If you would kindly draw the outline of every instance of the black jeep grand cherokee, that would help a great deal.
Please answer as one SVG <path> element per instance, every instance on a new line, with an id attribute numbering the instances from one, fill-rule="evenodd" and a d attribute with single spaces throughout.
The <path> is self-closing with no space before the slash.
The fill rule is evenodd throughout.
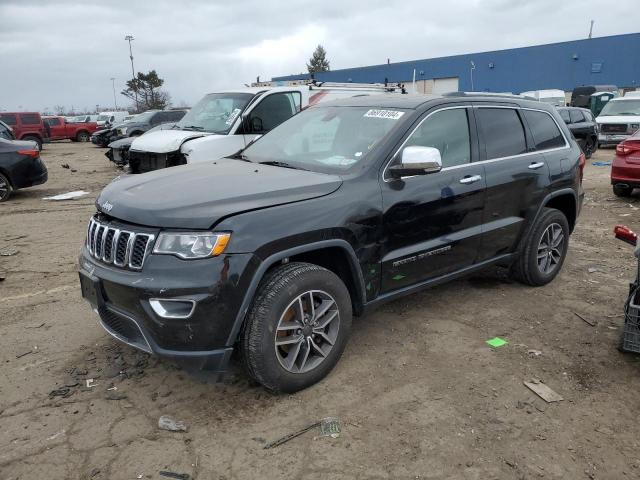
<path id="1" fill-rule="evenodd" d="M 142 350 L 177 360 L 191 368 L 224 372 L 233 350 L 238 350 L 250 376 L 271 390 L 292 392 L 309 386 L 326 376 L 341 356 L 349 335 L 353 315 L 361 315 L 380 303 L 494 264 L 510 266 L 515 276 L 527 285 L 543 285 L 551 281 L 561 269 L 581 204 L 584 157 L 554 107 L 513 97 L 460 94 L 456 96 L 375 96 L 346 99 L 311 108 L 293 117 L 232 158 L 156 171 L 140 176 L 122 178 L 107 186 L 96 201 L 98 212 L 91 220 L 80 258 L 80 277 L 83 294 L 99 313 L 102 325 L 112 336 Z"/>

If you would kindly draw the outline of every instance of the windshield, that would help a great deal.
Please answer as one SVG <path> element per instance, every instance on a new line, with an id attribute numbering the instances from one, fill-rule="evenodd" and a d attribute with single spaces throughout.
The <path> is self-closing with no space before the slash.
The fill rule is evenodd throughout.
<path id="1" fill-rule="evenodd" d="M 254 95 L 249 93 L 215 93 L 207 95 L 201 100 L 177 123 L 176 127 L 181 129 L 203 131 L 221 134 L 227 134 L 236 119 Z"/>
<path id="2" fill-rule="evenodd" d="M 78 116 L 72 117 L 69 121 L 68 119 L 68 123 L 80 123 L 85 122 L 86 116 L 82 115 L 84 116 Z"/>
<path id="3" fill-rule="evenodd" d="M 599 116 L 630 115 L 640 116 L 640 99 L 636 100 L 623 100 L 611 101 L 605 105 Z"/>
<path id="4" fill-rule="evenodd" d="M 338 173 L 345 172 L 365 160 L 370 153 L 375 150 L 389 132 L 398 124 L 400 119 L 406 112 L 401 109 L 377 109 L 369 107 L 315 107 L 302 112 L 280 125 L 242 152 L 244 159 L 257 163 L 266 162 L 282 163 L 292 167 L 327 173 Z"/>

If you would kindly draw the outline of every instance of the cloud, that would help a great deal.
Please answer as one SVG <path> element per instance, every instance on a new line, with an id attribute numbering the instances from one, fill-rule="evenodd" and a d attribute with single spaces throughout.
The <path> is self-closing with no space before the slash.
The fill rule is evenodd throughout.
<path id="1" fill-rule="evenodd" d="M 359 2 L 303 0 L 285 2 L 249 0 L 224 1 L 162 0 L 139 2 L 128 0 L 0 0 L 0 109 L 18 109 L 41 110 L 58 105 L 77 108 L 111 108 L 113 104 L 111 77 L 116 77 L 116 90 L 120 91 L 132 74 L 125 34 L 134 34 L 133 52 L 136 71 L 157 70 L 175 102 L 195 103 L 202 95 L 217 89 L 237 87 L 260 78 L 303 72 L 314 47 L 321 42 L 326 49 L 333 69 L 400 61 L 585 38 L 589 29 L 590 12 L 597 12 L 595 30 L 597 36 L 638 31 L 636 16 L 620 14 L 635 11 L 637 0 L 618 0 L 615 9 L 604 9 L 594 0 L 453 0 L 443 3 L 408 0 L 398 3 L 379 0 Z M 118 96 L 119 105 L 126 103 L 124 97 Z"/>

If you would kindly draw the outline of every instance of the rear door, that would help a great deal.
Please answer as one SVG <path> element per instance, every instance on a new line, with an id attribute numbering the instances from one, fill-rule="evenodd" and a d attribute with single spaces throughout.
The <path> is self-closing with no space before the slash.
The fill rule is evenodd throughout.
<path id="1" fill-rule="evenodd" d="M 430 280 L 473 265 L 477 256 L 483 216 L 485 189 L 484 166 L 475 161 L 478 157 L 477 138 L 472 108 L 469 104 L 453 107 L 447 107 L 428 113 L 403 142 L 388 165 L 392 165 L 400 161 L 403 149 L 408 146 L 425 146 L 437 148 L 441 152 L 443 169 L 437 173 L 393 179 L 385 171 L 381 183 L 383 202 L 383 239 L 381 291 L 387 292 Z"/>
<path id="2" fill-rule="evenodd" d="M 533 140 L 528 132 L 522 113 L 517 106 L 495 105 L 482 104 L 474 107 L 481 141 L 481 153 L 485 165 L 487 192 L 483 221 L 482 243 L 479 254 L 479 261 L 486 260 L 514 251 L 525 226 L 525 219 L 533 215 L 546 192 L 546 188 L 549 183 L 549 171 L 544 154 L 535 151 Z"/>

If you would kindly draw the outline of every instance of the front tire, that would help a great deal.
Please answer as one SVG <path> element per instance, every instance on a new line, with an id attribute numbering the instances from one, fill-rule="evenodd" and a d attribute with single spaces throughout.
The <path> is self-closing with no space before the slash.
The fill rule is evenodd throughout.
<path id="1" fill-rule="evenodd" d="M 276 392 L 296 392 L 317 383 L 332 370 L 340 358 L 348 340 L 352 317 L 352 306 L 348 290 L 339 277 L 329 270 L 313 264 L 295 262 L 279 266 L 269 273 L 260 285 L 248 314 L 241 338 L 241 352 L 248 375 L 269 390 Z"/>
<path id="2" fill-rule="evenodd" d="M 12 193 L 13 189 L 9 180 L 4 174 L 0 173 L 0 202 L 7 201 L 10 197 Z"/>
<path id="3" fill-rule="evenodd" d="M 588 138 L 586 141 L 584 150 L 585 156 L 586 159 L 590 159 L 597 148 L 597 140 L 593 138 Z"/>
<path id="4" fill-rule="evenodd" d="M 535 222 L 528 236 L 525 240 L 519 256 L 513 266 L 512 272 L 515 279 L 525 284 L 533 286 L 544 286 L 553 280 L 561 270 L 568 250 L 569 236 L 569 226 L 565 215 L 560 210 L 549 208 L 544 208 Z"/>

